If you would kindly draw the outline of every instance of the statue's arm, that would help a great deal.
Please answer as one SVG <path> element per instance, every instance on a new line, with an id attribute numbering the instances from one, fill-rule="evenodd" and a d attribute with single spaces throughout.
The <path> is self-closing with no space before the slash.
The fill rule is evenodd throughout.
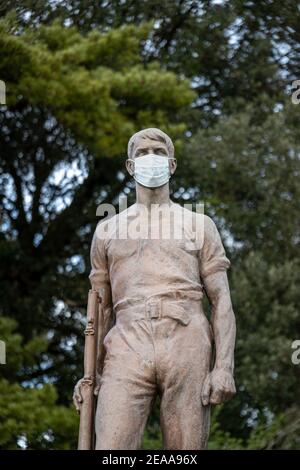
<path id="1" fill-rule="evenodd" d="M 214 368 L 206 379 L 203 389 L 202 398 L 203 404 L 218 404 L 229 400 L 235 393 L 235 386 L 233 377 L 234 369 L 234 351 L 236 331 L 236 325 L 234 313 L 232 307 L 227 277 L 226 272 L 220 271 L 210 275 L 204 279 L 204 286 L 211 305 L 211 322 L 213 330 L 216 351 Z"/>
<path id="2" fill-rule="evenodd" d="M 228 281 L 226 272 L 230 265 L 230 263 L 227 257 L 218 231 L 214 223 L 209 217 L 205 216 L 204 223 L 204 235 L 200 258 L 200 271 L 202 282 L 209 300 L 211 309 L 211 323 L 214 335 L 215 347 L 215 362 L 213 370 L 207 376 L 204 383 L 202 393 L 202 401 L 204 405 L 210 404 L 218 404 L 226 401 L 232 397 L 236 392 L 233 375 L 234 371 L 234 353 L 236 330 L 236 326 L 235 317 L 232 306 Z"/>
<path id="3" fill-rule="evenodd" d="M 98 350 L 96 375 L 96 381 L 97 385 L 95 389 L 95 394 L 97 394 L 99 390 L 101 374 L 105 356 L 105 350 L 103 346 L 103 341 L 106 335 L 114 323 L 109 274 L 105 245 L 106 238 L 104 229 L 106 225 L 99 223 L 96 229 L 92 241 L 90 253 L 91 269 L 89 277 L 92 289 L 98 292 L 98 293 L 101 298 L 101 306 L 102 314 L 99 319 L 98 336 Z M 73 401 L 77 411 L 80 411 L 82 401 L 81 386 L 83 379 L 80 379 L 75 386 L 73 396 Z"/>
<path id="4" fill-rule="evenodd" d="M 100 293 L 101 301 L 101 306 L 102 314 L 99 319 L 98 348 L 97 364 L 96 373 L 96 381 L 97 385 L 94 392 L 97 396 L 100 388 L 100 382 L 106 353 L 103 342 L 105 337 L 112 327 L 114 326 L 115 320 L 113 313 L 112 305 L 111 292 L 110 284 L 103 284 L 98 291 Z"/>

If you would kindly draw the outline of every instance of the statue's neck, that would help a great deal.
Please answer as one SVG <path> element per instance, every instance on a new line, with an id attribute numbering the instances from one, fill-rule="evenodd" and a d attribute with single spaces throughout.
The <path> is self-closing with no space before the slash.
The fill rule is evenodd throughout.
<path id="1" fill-rule="evenodd" d="M 151 208 L 151 205 L 155 205 L 170 204 L 171 200 L 170 201 L 169 183 L 166 184 L 158 188 L 147 188 L 142 186 L 138 184 L 136 186 L 136 199 L 137 203 L 146 206 L 147 208 Z"/>

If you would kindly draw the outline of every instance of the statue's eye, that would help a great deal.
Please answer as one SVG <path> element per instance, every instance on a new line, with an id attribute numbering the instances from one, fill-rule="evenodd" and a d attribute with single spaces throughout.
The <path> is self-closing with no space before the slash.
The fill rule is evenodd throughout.
<path id="1" fill-rule="evenodd" d="M 135 154 L 135 158 L 137 158 L 143 156 L 147 154 L 147 150 L 140 150 Z"/>
<path id="2" fill-rule="evenodd" d="M 165 149 L 163 148 L 157 148 L 155 153 L 156 153 L 163 156 L 167 155 L 167 153 Z"/>

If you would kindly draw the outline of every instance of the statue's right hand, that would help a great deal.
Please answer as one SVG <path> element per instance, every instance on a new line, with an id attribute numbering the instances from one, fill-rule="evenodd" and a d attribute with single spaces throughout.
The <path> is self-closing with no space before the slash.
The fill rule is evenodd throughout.
<path id="1" fill-rule="evenodd" d="M 82 377 L 77 383 L 74 388 L 73 397 L 73 402 L 77 412 L 80 413 L 83 400 L 81 392 L 81 386 L 84 379 Z"/>

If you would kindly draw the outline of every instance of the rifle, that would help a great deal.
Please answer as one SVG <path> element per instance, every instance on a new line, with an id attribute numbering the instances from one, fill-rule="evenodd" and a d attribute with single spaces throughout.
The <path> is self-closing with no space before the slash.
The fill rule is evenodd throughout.
<path id="1" fill-rule="evenodd" d="M 99 355 L 99 347 L 102 343 L 103 327 L 103 316 L 102 299 L 97 291 L 90 289 L 88 294 L 87 315 L 87 323 L 85 331 L 84 367 L 84 376 L 81 385 L 82 404 L 80 412 L 79 438 L 78 441 L 78 450 L 92 450 L 94 447 L 95 436 L 94 427 L 94 423 L 96 403 L 94 392 L 96 384 L 97 370 L 97 362 Z"/>

